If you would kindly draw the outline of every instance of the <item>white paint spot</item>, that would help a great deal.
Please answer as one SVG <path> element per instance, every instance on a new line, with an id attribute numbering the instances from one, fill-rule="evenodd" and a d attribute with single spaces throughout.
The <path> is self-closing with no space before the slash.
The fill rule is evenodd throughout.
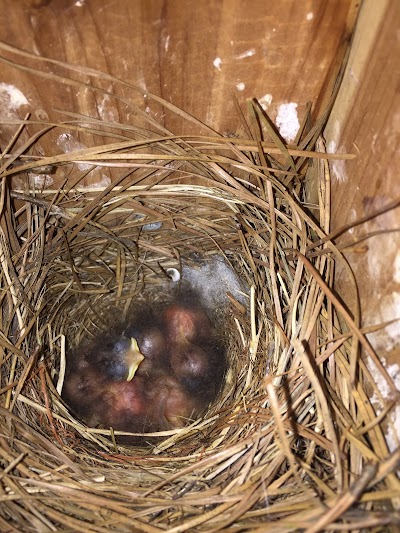
<path id="1" fill-rule="evenodd" d="M 281 104 L 278 108 L 278 113 L 276 119 L 276 124 L 282 137 L 289 142 L 294 140 L 300 127 L 297 111 L 297 104 L 292 102 L 292 103 Z"/>
<path id="2" fill-rule="evenodd" d="M 74 5 L 77 7 L 81 7 L 85 4 L 85 0 L 77 0 Z"/>
<path id="3" fill-rule="evenodd" d="M 332 141 L 329 142 L 327 146 L 327 153 L 336 153 L 337 151 L 337 147 L 336 142 L 332 140 Z"/>
<path id="4" fill-rule="evenodd" d="M 368 253 L 366 257 L 368 268 L 367 274 L 368 278 L 375 288 L 376 296 L 371 299 L 370 306 L 366 309 L 364 314 L 366 323 L 379 324 L 381 323 L 392 322 L 383 329 L 367 335 L 368 339 L 374 348 L 379 353 L 388 353 L 400 347 L 400 291 L 395 283 L 395 279 L 399 277 L 400 237 L 393 235 L 382 241 L 382 237 L 373 237 L 368 240 Z M 385 291 L 382 284 L 382 290 L 379 290 L 381 284 L 377 284 L 376 280 L 382 279 L 387 280 L 388 285 Z M 377 226 L 367 225 L 367 229 Z"/>
<path id="5" fill-rule="evenodd" d="M 308 14 L 307 12 L 306 19 L 308 21 L 309 21 L 313 20 L 314 16 L 313 12 L 309 12 Z"/>
<path id="6" fill-rule="evenodd" d="M 145 92 L 148 90 L 146 84 L 143 74 L 140 74 L 140 72 L 136 78 L 136 85 Z M 146 95 L 143 96 L 146 97 Z"/>
<path id="7" fill-rule="evenodd" d="M 33 187 L 40 189 L 43 189 L 53 184 L 53 179 L 50 175 L 29 173 L 29 178 L 30 186 Z"/>
<path id="8" fill-rule="evenodd" d="M 393 277 L 395 282 L 400 284 L 400 251 L 398 252 L 397 253 L 394 262 L 394 275 Z"/>
<path id="9" fill-rule="evenodd" d="M 266 111 L 268 109 L 272 102 L 273 98 L 271 94 L 265 94 L 265 95 L 258 99 L 258 101 L 263 109 Z"/>
<path id="10" fill-rule="evenodd" d="M 165 37 L 165 41 L 164 46 L 165 52 L 168 52 L 170 41 L 170 35 L 167 35 L 166 39 Z"/>
<path id="11" fill-rule="evenodd" d="M 368 360 L 368 366 L 370 370 L 379 391 L 384 400 L 390 398 L 391 394 L 391 389 L 387 381 L 381 374 L 378 369 L 378 368 L 372 360 Z M 389 365 L 385 365 L 385 360 L 380 360 L 386 368 L 389 374 L 393 379 L 393 381 L 396 386 L 396 388 L 400 390 L 400 368 L 398 364 Z M 377 400 L 377 396 L 375 393 L 371 399 Z"/>
<path id="12" fill-rule="evenodd" d="M 397 405 L 391 415 L 391 419 L 393 422 L 393 426 L 389 426 L 386 436 L 387 443 L 390 451 L 393 452 L 398 448 L 400 441 L 400 405 Z"/>
<path id="13" fill-rule="evenodd" d="M 206 124 L 210 125 L 213 124 L 214 118 L 214 113 L 210 106 L 210 108 L 207 110 L 206 117 Z"/>
<path id="14" fill-rule="evenodd" d="M 105 94 L 102 99 L 100 103 L 97 105 L 98 109 L 99 117 L 103 120 L 111 121 L 115 121 L 115 117 L 114 112 L 112 108 L 113 107 L 109 105 L 110 98 L 110 94 Z M 107 90 L 109 91 L 112 90 L 112 87 Z"/>
<path id="15" fill-rule="evenodd" d="M 345 160 L 335 160 L 331 162 L 331 167 L 333 176 L 339 183 L 343 183 L 347 181 L 347 177 L 345 165 Z M 337 153 L 337 145 L 335 141 L 331 140 L 327 146 L 327 153 Z M 338 151 L 346 152 L 342 149 Z"/>
<path id="16" fill-rule="evenodd" d="M 348 180 L 347 175 L 345 167 L 345 161 L 343 160 L 335 160 L 334 162 L 333 160 L 331 167 L 332 167 L 333 177 L 340 183 L 344 183 Z"/>
<path id="17" fill-rule="evenodd" d="M 146 113 L 148 113 L 148 115 L 151 111 L 149 106 L 148 105 L 145 109 Z"/>
<path id="18" fill-rule="evenodd" d="M 251 49 L 249 49 L 242 53 L 235 56 L 235 59 L 243 59 L 249 57 L 250 57 L 256 54 L 256 50 L 253 48 Z"/>
<path id="19" fill-rule="evenodd" d="M 329 146 L 330 146 L 334 147 L 330 153 L 334 153 L 336 151 L 336 147 L 339 145 L 341 138 L 341 125 L 339 121 L 337 120 L 336 119 L 333 125 L 332 130 L 330 133 L 329 141 L 327 150 L 329 151 Z"/>
<path id="20" fill-rule="evenodd" d="M 246 87 L 244 83 L 242 82 L 241 82 L 237 84 L 236 87 L 238 91 L 244 91 L 245 87 Z"/>
<path id="21" fill-rule="evenodd" d="M 57 146 L 65 152 L 63 153 L 68 153 L 86 149 L 87 147 L 78 141 L 69 133 L 64 133 L 59 136 L 57 140 Z M 90 169 L 94 165 L 82 163 L 77 163 L 78 168 L 83 171 Z"/>
<path id="22" fill-rule="evenodd" d="M 360 82 L 357 75 L 356 74 L 353 68 L 350 68 L 349 71 L 349 79 L 353 80 L 353 81 L 357 86 Z"/>
<path id="23" fill-rule="evenodd" d="M 89 183 L 84 187 L 87 189 L 106 189 L 110 184 L 111 186 L 111 178 L 110 178 L 104 174 L 102 174 L 100 180 L 95 183 Z"/>
<path id="24" fill-rule="evenodd" d="M 372 136 L 370 144 L 371 149 L 374 154 L 376 153 L 376 142 L 378 138 L 378 134 L 377 132 L 372 135 Z"/>
<path id="25" fill-rule="evenodd" d="M 386 327 L 384 331 L 386 335 L 384 348 L 389 351 L 395 348 L 399 344 L 400 334 L 400 292 L 394 291 L 382 297 L 380 308 L 380 315 L 382 322 L 390 321 L 397 319 L 399 319 Z"/>
<path id="26" fill-rule="evenodd" d="M 11 111 L 15 111 L 20 107 L 24 105 L 28 105 L 29 103 L 27 99 L 21 91 L 13 85 L 4 83 L 0 83 L 0 102 Z"/>
<path id="27" fill-rule="evenodd" d="M 397 405 L 394 410 L 392 410 L 389 416 L 392 423 L 392 425 L 388 427 L 386 434 L 386 440 L 390 451 L 392 452 L 399 446 L 400 436 L 400 405 Z M 390 400 L 392 396 L 391 390 L 386 380 L 379 372 L 375 364 L 370 360 L 368 360 L 368 366 L 381 395 L 384 400 Z M 393 381 L 396 388 L 400 391 L 400 368 L 399 364 L 385 365 L 384 360 L 382 361 Z M 371 399 L 371 400 L 378 414 L 382 411 L 382 406 L 377 394 L 375 392 Z"/>
<path id="28" fill-rule="evenodd" d="M 220 57 L 216 57 L 213 62 L 214 67 L 216 68 L 220 71 L 221 71 L 221 67 L 222 61 Z"/>
<path id="29" fill-rule="evenodd" d="M 375 280 L 380 279 L 383 268 L 385 268 L 387 260 L 387 253 L 390 253 L 390 250 L 385 250 L 385 253 L 382 253 L 382 244 L 381 239 L 376 237 L 369 240 L 368 245 L 368 253 L 366 258 L 368 263 L 368 267 L 369 273 L 371 280 Z"/>
<path id="30" fill-rule="evenodd" d="M 355 222 L 357 219 L 358 218 L 356 209 L 355 209 L 352 207 L 349 212 L 349 219 L 350 223 L 353 222 Z M 348 231 L 350 234 L 354 234 L 355 232 L 355 228 L 354 226 L 350 228 L 349 229 Z"/>

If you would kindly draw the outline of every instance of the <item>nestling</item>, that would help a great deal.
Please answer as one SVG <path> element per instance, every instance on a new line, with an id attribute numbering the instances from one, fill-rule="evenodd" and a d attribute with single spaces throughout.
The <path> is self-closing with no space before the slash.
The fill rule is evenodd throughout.
<path id="1" fill-rule="evenodd" d="M 223 344 L 206 313 L 193 296 L 186 294 L 184 298 L 180 297 L 158 309 L 144 308 L 136 310 L 125 323 L 79 347 L 72 353 L 67 366 L 67 372 L 62 396 L 72 410 L 90 426 L 109 428 L 137 433 L 153 432 L 181 427 L 199 416 L 216 396 L 220 389 L 226 364 Z M 126 437 L 123 442 L 137 442 Z"/>

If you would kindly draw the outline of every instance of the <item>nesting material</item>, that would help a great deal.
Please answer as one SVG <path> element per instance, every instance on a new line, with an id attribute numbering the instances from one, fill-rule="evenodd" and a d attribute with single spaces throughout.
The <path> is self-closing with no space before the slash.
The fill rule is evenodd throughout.
<path id="1" fill-rule="evenodd" d="M 89 117 L 74 117 L 69 124 L 50 126 L 20 121 L 3 154 L 0 233 L 1 289 L 1 478 L 0 528 L 4 530 L 43 531 L 256 531 L 271 532 L 343 530 L 388 527 L 399 522 L 399 450 L 389 454 L 385 436 L 398 393 L 360 326 L 358 309 L 346 310 L 335 296 L 333 284 L 335 262 L 348 266 L 329 229 L 330 177 L 327 158 L 352 156 L 327 154 L 319 137 L 327 112 L 310 128 L 309 116 L 304 119 L 293 145 L 287 146 L 256 102 L 251 108 L 257 119 L 249 122 L 253 137 L 225 138 L 213 135 L 182 137 L 172 134 L 135 108 L 147 126 L 97 122 Z M 120 430 L 88 427 L 69 410 L 59 396 L 64 383 L 67 346 L 104 331 L 106 311 L 125 318 L 134 303 L 162 303 L 165 284 L 171 283 L 170 268 L 195 281 L 184 265 L 197 257 L 223 257 L 242 285 L 226 296 L 223 315 L 215 314 L 223 327 L 228 364 L 224 388 L 205 414 L 186 426 L 147 434 L 151 446 L 119 445 Z M 38 157 L 42 135 L 51 134 L 51 128 L 64 132 L 105 134 L 111 142 L 65 154 L 58 150 Z M 46 66 L 38 74 L 78 86 L 89 72 L 57 63 L 57 76 Z M 52 167 L 55 189 L 34 190 L 28 186 L 30 172 Z M 108 187 L 85 188 L 84 178 L 107 167 L 114 179 Z M 391 403 L 383 400 L 365 361 L 371 360 L 393 394 Z M 91 71 L 95 94 L 111 78 Z M 204 129 L 194 118 L 158 99 L 168 109 Z M 316 204 L 306 202 L 305 184 L 318 191 Z M 41 63 L 45 61 L 25 54 L 21 61 Z M 212 284 L 211 297 L 219 290 Z"/>

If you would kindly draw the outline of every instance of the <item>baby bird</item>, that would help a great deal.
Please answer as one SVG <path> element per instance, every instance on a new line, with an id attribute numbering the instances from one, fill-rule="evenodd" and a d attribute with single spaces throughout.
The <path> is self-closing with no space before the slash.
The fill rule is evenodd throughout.
<path id="1" fill-rule="evenodd" d="M 120 388 L 122 383 L 131 383 L 139 366 L 144 359 L 144 355 L 140 351 L 136 339 L 127 337 L 121 334 L 115 336 L 108 334 L 100 335 L 94 343 L 84 343 L 81 347 L 70 354 L 62 396 L 73 411 L 86 420 L 91 419 L 94 426 L 93 421 L 102 416 L 101 412 L 104 398 L 108 391 L 113 389 L 114 385 Z M 140 403 L 140 395 L 136 394 L 135 404 Z"/>
<path id="2" fill-rule="evenodd" d="M 170 359 L 173 372 L 188 392 L 194 394 L 208 404 L 215 398 L 221 386 L 226 363 L 223 342 L 213 326 L 205 310 L 199 304 L 194 296 L 187 293 L 184 298 L 168 306 L 165 310 L 162 317 L 170 351 Z"/>
<path id="3" fill-rule="evenodd" d="M 124 324 L 96 338 L 90 343 L 85 343 L 72 353 L 68 365 L 62 396 L 71 409 L 90 426 L 109 428 L 141 434 L 183 427 L 189 421 L 198 417 L 216 396 L 220 388 L 225 368 L 225 355 L 222 343 L 204 309 L 186 294 L 184 298 L 179 298 L 159 308 L 138 308 Z M 138 438 L 123 437 L 120 442 L 131 443 L 141 442 Z"/>

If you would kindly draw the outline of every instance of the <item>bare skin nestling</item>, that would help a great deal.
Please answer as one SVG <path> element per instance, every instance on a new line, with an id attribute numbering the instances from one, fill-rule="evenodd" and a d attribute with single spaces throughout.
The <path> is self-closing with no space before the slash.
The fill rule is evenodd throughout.
<path id="1" fill-rule="evenodd" d="M 89 425 L 138 433 L 152 432 L 182 427 L 199 416 L 215 397 L 220 388 L 225 366 L 225 355 L 221 341 L 204 309 L 189 302 L 176 301 L 157 312 L 147 309 L 131 317 L 124 326 L 100 336 L 91 343 L 86 343 L 73 352 L 68 363 L 63 397 L 71 409 Z"/>

